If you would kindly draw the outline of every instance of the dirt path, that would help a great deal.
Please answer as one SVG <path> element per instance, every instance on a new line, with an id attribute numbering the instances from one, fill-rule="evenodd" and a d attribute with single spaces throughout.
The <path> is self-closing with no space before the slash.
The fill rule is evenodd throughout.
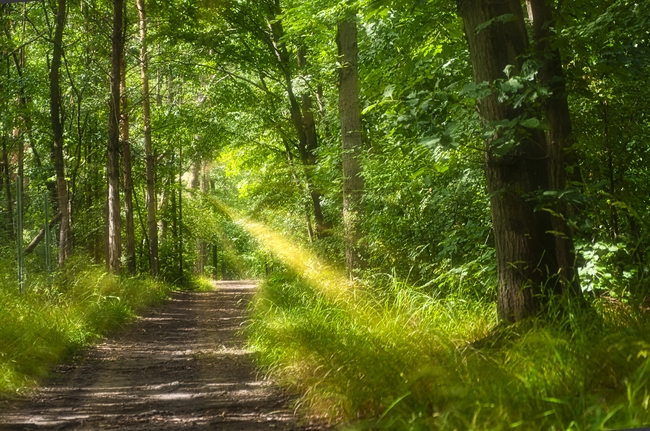
<path id="1" fill-rule="evenodd" d="M 85 352 L 74 364 L 58 367 L 53 378 L 34 397 L 0 405 L 0 430 L 86 430 L 109 429 L 148 430 L 223 430 L 242 431 L 265 430 L 299 430 L 316 429 L 297 425 L 292 411 L 287 409 L 288 399 L 266 381 L 259 380 L 253 365 L 251 353 L 243 348 L 244 340 L 238 333 L 246 319 L 245 309 L 253 294 L 254 284 L 245 282 L 220 282 L 216 292 L 176 292 L 170 301 L 149 311 L 121 335 Z"/>

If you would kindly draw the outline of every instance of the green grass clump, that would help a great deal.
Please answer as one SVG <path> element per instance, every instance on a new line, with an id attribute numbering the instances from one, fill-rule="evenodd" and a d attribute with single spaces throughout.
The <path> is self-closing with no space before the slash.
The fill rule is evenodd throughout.
<path id="1" fill-rule="evenodd" d="M 23 294 L 19 294 L 16 282 L 8 283 L 9 277 L 4 278 L 5 282 L 0 287 L 0 396 L 6 397 L 34 386 L 42 377 L 46 376 L 51 365 L 61 361 L 72 352 L 95 341 L 112 329 L 119 327 L 132 319 L 138 310 L 165 298 L 171 289 L 168 285 L 145 278 L 121 278 L 107 274 L 102 266 L 85 264 L 82 259 L 75 259 L 65 265 L 64 270 L 54 276 L 52 286 L 48 286 L 46 277 L 32 277 Z"/>
<path id="2" fill-rule="evenodd" d="M 378 288 L 361 289 L 350 304 L 331 303 L 313 286 L 289 274 L 279 274 L 263 285 L 253 306 L 253 322 L 249 329 L 250 342 L 269 372 L 283 384 L 301 394 L 300 402 L 315 413 L 346 424 L 347 429 L 433 430 L 494 430 L 507 429 L 538 430 L 593 430 L 630 428 L 650 424 L 650 316 L 637 307 L 597 299 L 588 307 L 563 303 L 562 317 L 529 319 L 513 326 L 497 326 L 494 301 L 477 298 L 470 300 L 451 295 L 436 298 L 417 289 L 398 283 Z"/>

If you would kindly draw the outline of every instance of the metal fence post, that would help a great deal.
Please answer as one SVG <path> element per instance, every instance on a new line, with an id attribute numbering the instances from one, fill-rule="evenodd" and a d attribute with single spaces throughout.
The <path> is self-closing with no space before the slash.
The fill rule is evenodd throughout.
<path id="1" fill-rule="evenodd" d="M 44 213 L 45 223 L 44 227 L 45 239 L 45 258 L 46 268 L 48 280 L 48 287 L 51 287 L 51 253 L 50 244 L 51 240 L 50 236 L 49 219 L 49 192 L 45 190 L 44 201 Z"/>
<path id="2" fill-rule="evenodd" d="M 22 179 L 18 174 L 16 177 L 16 181 L 17 219 L 17 252 L 18 274 L 19 291 L 22 295 L 24 286 L 24 271 L 23 248 L 23 217 L 22 194 Z"/>

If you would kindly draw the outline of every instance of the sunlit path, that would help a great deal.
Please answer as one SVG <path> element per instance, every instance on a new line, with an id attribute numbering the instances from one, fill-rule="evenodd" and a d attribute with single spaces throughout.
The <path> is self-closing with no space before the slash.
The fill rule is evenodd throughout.
<path id="1" fill-rule="evenodd" d="M 164 305 L 150 311 L 122 335 L 89 351 L 73 364 L 59 367 L 53 379 L 32 398 L 1 405 L 0 430 L 42 429 L 69 429 L 88 430 L 102 428 L 138 430 L 150 429 L 165 430 L 191 429 L 266 430 L 303 430 L 308 428 L 298 426 L 292 411 L 287 408 L 289 400 L 267 381 L 260 379 L 253 366 L 252 353 L 244 349 L 244 339 L 239 333 L 246 320 L 245 311 L 255 287 L 252 282 L 221 282 L 215 292 L 179 292 Z"/>

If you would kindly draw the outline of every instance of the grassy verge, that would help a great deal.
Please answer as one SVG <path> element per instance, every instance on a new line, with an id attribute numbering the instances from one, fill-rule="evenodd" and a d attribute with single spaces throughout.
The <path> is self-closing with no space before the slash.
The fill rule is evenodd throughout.
<path id="1" fill-rule="evenodd" d="M 52 286 L 48 287 L 46 278 L 32 278 L 23 295 L 19 294 L 15 283 L 8 283 L 8 276 L 0 287 L 0 396 L 6 397 L 34 386 L 40 378 L 46 376 L 51 365 L 60 361 L 77 349 L 95 341 L 110 330 L 121 326 L 133 318 L 138 310 L 165 298 L 171 290 L 170 286 L 144 278 L 120 278 L 106 274 L 102 266 L 90 265 L 77 258 L 65 266 L 65 270 L 54 277 Z"/>
<path id="2" fill-rule="evenodd" d="M 650 316 L 637 307 L 598 299 L 589 308 L 565 305 L 570 311 L 561 319 L 533 319 L 500 330 L 497 337 L 485 338 L 496 323 L 495 308 L 491 301 L 450 296 L 437 298 L 396 282 L 378 289 L 363 289 L 350 304 L 332 303 L 311 285 L 287 273 L 273 277 L 263 285 L 253 306 L 253 322 L 249 329 L 249 340 L 269 372 L 283 384 L 302 395 L 301 403 L 315 413 L 345 424 L 347 429 L 438 430 L 470 429 L 481 430 L 521 429 L 526 430 L 594 430 L 630 428 L 650 424 Z"/>

